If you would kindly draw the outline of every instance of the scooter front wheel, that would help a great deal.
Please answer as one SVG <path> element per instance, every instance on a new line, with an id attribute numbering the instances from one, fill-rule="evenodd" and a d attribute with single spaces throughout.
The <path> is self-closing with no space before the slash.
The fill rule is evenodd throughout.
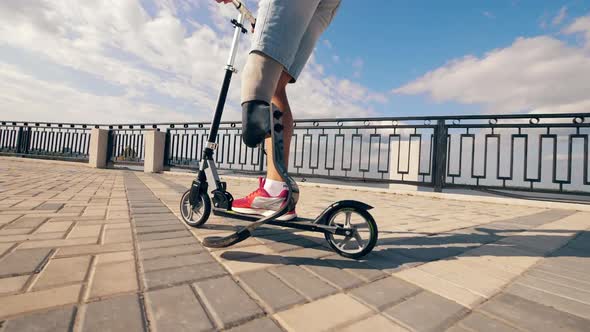
<path id="1" fill-rule="evenodd" d="M 186 224 L 192 227 L 198 227 L 203 225 L 208 219 L 210 215 L 211 211 L 211 203 L 210 199 L 206 193 L 201 193 L 197 202 L 196 205 L 192 206 L 189 199 L 190 193 L 190 189 L 183 194 L 180 203 L 180 210 L 182 218 Z"/>
<path id="2" fill-rule="evenodd" d="M 356 207 L 344 207 L 334 210 L 328 217 L 328 225 L 347 228 L 352 228 L 353 233 L 348 236 L 342 236 L 325 232 L 325 237 L 331 248 L 335 250 L 339 255 L 349 258 L 358 259 L 369 253 L 375 247 L 378 237 L 378 231 L 376 223 L 373 217 L 367 210 Z"/>

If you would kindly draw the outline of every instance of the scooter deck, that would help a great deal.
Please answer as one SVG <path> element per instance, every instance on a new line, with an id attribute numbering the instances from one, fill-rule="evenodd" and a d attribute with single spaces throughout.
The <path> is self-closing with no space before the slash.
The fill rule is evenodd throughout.
<path id="1" fill-rule="evenodd" d="M 352 229 L 315 223 L 316 219 L 298 217 L 288 221 L 270 220 L 265 224 L 300 229 L 310 231 L 342 235 L 348 236 L 347 232 L 352 232 Z M 261 216 L 240 213 L 230 210 L 218 208 L 213 208 L 212 211 L 214 215 L 255 222 L 259 220 Z"/>

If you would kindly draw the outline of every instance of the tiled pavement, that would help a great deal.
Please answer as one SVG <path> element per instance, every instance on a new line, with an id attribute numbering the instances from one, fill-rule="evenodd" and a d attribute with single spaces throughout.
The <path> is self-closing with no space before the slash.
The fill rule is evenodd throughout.
<path id="1" fill-rule="evenodd" d="M 204 228 L 189 229 L 175 216 L 181 192 L 190 184 L 191 176 L 155 175 L 119 170 L 93 170 L 81 165 L 0 158 L 0 331 L 197 331 L 220 330 L 243 331 L 367 331 L 521 331 L 590 331 L 590 213 L 448 200 L 380 193 L 302 186 L 298 214 L 313 216 L 335 199 L 356 198 L 372 203 L 381 236 L 375 251 L 362 261 L 345 260 L 328 249 L 322 235 L 272 227 L 261 228 L 255 236 L 232 248 L 210 251 L 199 244 L 204 236 L 230 233 L 239 223 L 212 216 Z M 256 183 L 245 179 L 228 181 L 235 197 L 249 192 Z"/>

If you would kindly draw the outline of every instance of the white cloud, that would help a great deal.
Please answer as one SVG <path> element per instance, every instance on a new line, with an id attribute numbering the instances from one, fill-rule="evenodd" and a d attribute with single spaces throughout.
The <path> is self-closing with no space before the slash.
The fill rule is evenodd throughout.
<path id="1" fill-rule="evenodd" d="M 567 15 L 567 6 L 562 6 L 564 7 L 561 7 L 557 14 L 553 19 L 552 21 L 552 25 L 555 26 L 559 25 L 563 22 Z"/>
<path id="2" fill-rule="evenodd" d="M 352 61 L 352 64 L 351 64 L 354 70 L 353 75 L 354 78 L 360 78 L 362 74 L 362 71 L 364 66 L 364 62 L 362 58 L 358 57 Z"/>
<path id="3" fill-rule="evenodd" d="M 590 101 L 589 86 L 590 88 L 590 53 L 582 47 L 571 46 L 560 40 L 549 36 L 541 36 L 532 38 L 518 38 L 508 47 L 491 51 L 482 57 L 468 56 L 454 60 L 393 91 L 399 94 L 427 94 L 437 102 L 457 102 L 465 104 L 481 104 L 490 112 L 511 113 L 524 111 L 563 112 L 587 112 Z M 590 17 L 586 16 L 577 20 L 564 31 L 568 33 L 585 33 L 590 36 Z"/>
<path id="4" fill-rule="evenodd" d="M 483 11 L 482 14 L 488 18 L 491 19 L 495 19 L 496 17 L 492 12 L 488 11 Z"/>
<path id="5" fill-rule="evenodd" d="M 63 67 L 117 87 L 125 93 L 114 95 L 107 95 L 98 88 L 84 89 L 58 77 L 46 78 L 29 71 L 23 62 L 5 60 L 0 53 L 0 83 L 0 118 L 54 121 L 73 120 L 92 122 L 209 120 L 215 104 L 231 42 L 232 31 L 227 19 L 236 15 L 232 6 L 222 6 L 208 0 L 104 0 L 88 1 L 66 0 L 8 0 L 0 3 L 0 49 L 9 48 L 25 52 L 48 66 Z M 336 86 L 343 80 L 326 76 L 321 66 L 312 60 L 293 90 L 291 101 L 297 118 L 314 115 L 331 116 L 342 114 L 355 114 L 359 116 L 372 112 L 366 104 L 324 84 L 331 81 Z M 240 77 L 236 74 L 228 100 L 227 118 L 238 119 Z M 244 38 L 242 42 L 236 65 L 241 69 L 245 60 L 250 38 Z M 376 94 L 359 85 L 367 96 Z M 15 115 L 15 109 L 25 110 Z"/>
<path id="6" fill-rule="evenodd" d="M 583 35 L 585 39 L 586 48 L 590 48 L 590 15 L 582 17 L 575 20 L 572 24 L 565 28 L 563 32 L 567 34 L 574 34 L 579 33 Z"/>

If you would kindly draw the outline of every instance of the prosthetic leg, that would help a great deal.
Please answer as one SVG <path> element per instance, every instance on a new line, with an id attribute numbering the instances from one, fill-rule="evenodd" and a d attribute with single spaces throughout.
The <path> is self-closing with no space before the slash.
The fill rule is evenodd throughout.
<path id="1" fill-rule="evenodd" d="M 283 127 L 281 119 L 283 113 L 277 109 L 273 111 L 272 106 L 267 109 L 267 115 L 268 121 L 262 121 L 264 107 L 252 112 L 248 112 L 252 109 L 245 107 L 244 111 L 244 116 L 256 115 L 255 120 L 261 122 L 257 124 L 264 124 L 268 123 L 271 137 L 273 144 L 273 158 L 276 166 L 287 185 L 288 189 L 288 196 L 284 205 L 272 215 L 262 218 L 233 234 L 226 237 L 208 237 L 204 239 L 203 244 L 208 247 L 218 248 L 230 246 L 234 244 L 242 241 L 251 236 L 251 232 L 258 227 L 283 215 L 294 208 L 297 202 L 299 195 L 299 189 L 295 182 L 288 174 L 284 161 L 284 152 Z M 251 142 L 262 142 L 266 135 L 248 137 Z M 251 123 L 254 133 L 258 133 L 263 132 L 262 127 Z M 253 119 L 250 118 L 245 121 L 250 121 Z"/>

